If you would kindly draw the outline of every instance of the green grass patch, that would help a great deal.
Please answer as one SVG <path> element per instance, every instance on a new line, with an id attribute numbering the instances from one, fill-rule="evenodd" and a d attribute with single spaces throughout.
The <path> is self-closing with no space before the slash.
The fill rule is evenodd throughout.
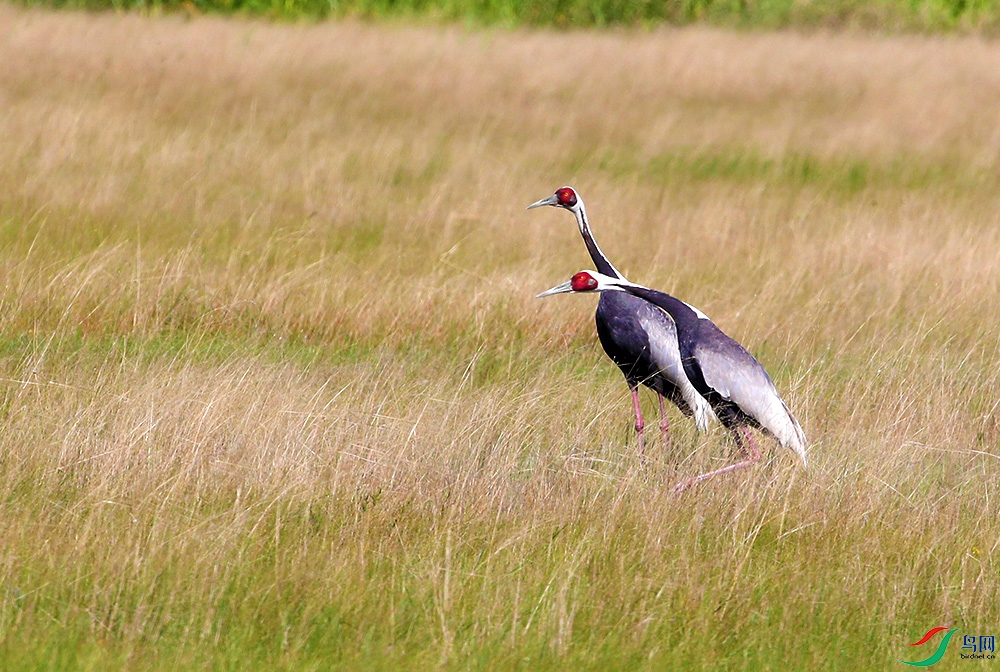
<path id="1" fill-rule="evenodd" d="M 958 189 L 967 190 L 981 190 L 987 179 L 987 171 L 919 157 L 895 157 L 886 161 L 852 158 L 821 158 L 814 155 L 790 152 L 777 156 L 768 156 L 752 148 L 721 148 L 683 147 L 649 157 L 641 157 L 633 150 L 623 149 L 607 150 L 597 155 L 587 152 L 567 160 L 564 166 L 566 172 L 578 172 L 585 166 L 616 180 L 635 178 L 655 184 L 682 184 L 714 181 L 741 184 L 756 183 L 796 189 L 810 188 L 839 196 L 854 196 L 872 187 L 882 190 Z"/>
<path id="2" fill-rule="evenodd" d="M 701 22 L 749 28 L 783 28 L 858 27 L 872 30 L 945 32 L 958 30 L 994 33 L 1000 25 L 1000 5 L 994 0 L 878 0 L 874 2 L 818 0 L 799 2 L 792 0 L 769 0 L 762 2 L 747 2 L 735 0 L 113 0 L 22 0 L 24 4 L 96 10 L 136 10 L 146 12 L 172 12 L 258 15 L 284 19 L 321 19 L 354 16 L 386 18 L 428 18 L 434 20 L 471 22 L 481 24 L 548 26 L 564 28 L 620 25 L 649 26 L 660 24 L 683 25 Z"/>

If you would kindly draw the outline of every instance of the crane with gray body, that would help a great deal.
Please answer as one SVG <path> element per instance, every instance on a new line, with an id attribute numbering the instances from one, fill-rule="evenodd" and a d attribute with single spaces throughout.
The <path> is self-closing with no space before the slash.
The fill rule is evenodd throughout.
<path id="1" fill-rule="evenodd" d="M 714 416 L 710 404 L 699 394 L 686 375 L 681 360 L 675 323 L 666 313 L 642 298 L 625 292 L 603 292 L 597 306 L 595 319 L 598 336 L 604 350 L 621 371 L 631 391 L 640 453 L 644 450 L 644 421 L 639 402 L 639 385 L 645 385 L 657 393 L 660 407 L 661 427 L 665 442 L 669 442 L 669 423 L 663 399 L 668 399 L 688 417 L 693 417 L 699 430 L 705 431 Z M 593 236 L 583 201 L 572 187 L 559 188 L 553 195 L 531 204 L 528 209 L 544 206 L 560 207 L 570 211 L 576 218 L 581 235 L 595 265 L 603 275 L 624 280 L 624 276 L 615 268 L 598 246 Z"/>
<path id="2" fill-rule="evenodd" d="M 806 466 L 806 439 L 801 427 L 782 399 L 765 369 L 744 347 L 723 332 L 700 310 L 668 294 L 594 271 L 580 271 L 569 281 L 538 294 L 538 298 L 566 292 L 601 292 L 602 296 L 623 293 L 640 298 L 662 310 L 675 325 L 680 358 L 686 378 L 709 403 L 718 419 L 732 434 L 737 444 L 745 453 L 745 460 L 681 481 L 674 490 L 679 491 L 711 477 L 753 465 L 761 459 L 761 452 L 750 431 L 751 427 L 773 437 L 783 446 L 792 450 Z"/>

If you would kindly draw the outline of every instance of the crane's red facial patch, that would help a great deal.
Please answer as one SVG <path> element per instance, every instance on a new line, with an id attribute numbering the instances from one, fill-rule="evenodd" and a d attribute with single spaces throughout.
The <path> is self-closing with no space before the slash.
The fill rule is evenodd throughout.
<path id="1" fill-rule="evenodd" d="M 585 272 L 579 272 L 572 277 L 571 282 L 572 291 L 579 292 L 592 291 L 596 289 L 598 285 L 598 281 L 589 274 Z"/>
<path id="2" fill-rule="evenodd" d="M 566 207 L 573 207 L 577 202 L 577 197 L 573 189 L 569 187 L 562 187 L 555 192 L 558 199 L 559 205 Z"/>

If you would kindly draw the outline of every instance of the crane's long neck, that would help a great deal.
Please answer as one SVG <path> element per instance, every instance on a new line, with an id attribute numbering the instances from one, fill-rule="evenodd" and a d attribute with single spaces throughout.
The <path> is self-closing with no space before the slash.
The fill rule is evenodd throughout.
<path id="1" fill-rule="evenodd" d="M 583 201 L 579 199 L 578 204 L 580 206 L 573 211 L 577 219 L 580 232 L 583 238 L 597 271 L 605 275 L 620 279 L 625 279 L 623 275 L 614 267 L 597 244 L 592 234 Z"/>

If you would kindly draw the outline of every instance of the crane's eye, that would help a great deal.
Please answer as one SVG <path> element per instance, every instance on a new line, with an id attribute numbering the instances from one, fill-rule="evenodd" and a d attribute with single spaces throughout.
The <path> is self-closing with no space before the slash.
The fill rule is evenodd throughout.
<path id="1" fill-rule="evenodd" d="M 597 280 L 587 273 L 585 272 L 579 272 L 572 277 L 571 282 L 571 286 L 573 291 L 581 292 L 586 291 L 592 291 L 597 288 L 598 285 Z"/>
<path id="2" fill-rule="evenodd" d="M 560 205 L 568 207 L 571 207 L 575 205 L 577 201 L 577 197 L 573 189 L 569 187 L 564 187 L 557 190 L 556 194 Z"/>

